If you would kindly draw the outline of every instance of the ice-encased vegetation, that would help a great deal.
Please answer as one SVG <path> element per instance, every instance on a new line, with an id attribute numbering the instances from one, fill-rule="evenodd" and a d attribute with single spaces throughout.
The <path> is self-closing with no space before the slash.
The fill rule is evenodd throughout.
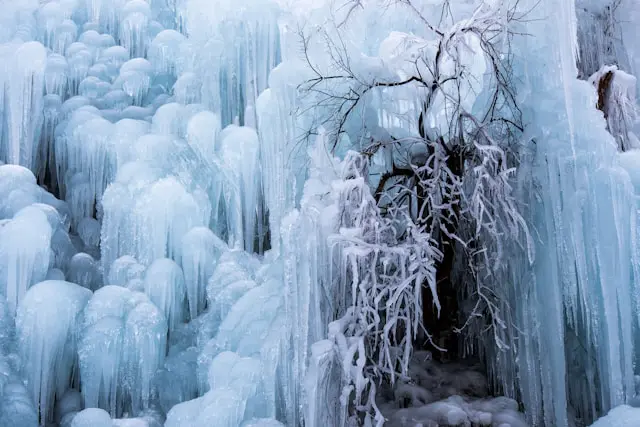
<path id="1" fill-rule="evenodd" d="M 0 1 L 0 426 L 122 427 L 433 426 L 549 427 L 628 426 L 639 424 L 640 267 L 638 222 L 640 183 L 639 49 L 636 30 L 640 9 L 633 0 L 58 0 Z"/>

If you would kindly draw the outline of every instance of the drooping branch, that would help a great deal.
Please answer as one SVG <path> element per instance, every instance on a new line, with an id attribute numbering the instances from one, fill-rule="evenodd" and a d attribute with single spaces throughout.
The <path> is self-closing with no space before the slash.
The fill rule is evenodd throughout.
<path id="1" fill-rule="evenodd" d="M 329 130 L 329 150 L 335 152 L 339 141 L 349 141 L 367 163 L 360 174 L 350 172 L 341 188 L 341 235 L 335 237 L 345 257 L 347 299 L 352 302 L 344 332 L 357 342 L 362 339 L 367 357 L 366 378 L 394 378 L 405 373 L 412 346 L 420 339 L 436 352 L 458 350 L 456 341 L 442 346 L 443 338 L 483 321 L 478 313 L 486 314 L 488 325 L 483 325 L 478 336 L 493 338 L 498 348 L 509 348 L 502 331 L 507 324 L 500 266 L 506 246 L 528 234 L 510 185 L 517 163 L 517 146 L 523 126 L 513 90 L 509 51 L 509 21 L 519 16 L 514 9 L 490 8 L 484 4 L 468 19 L 455 21 L 445 1 L 438 25 L 432 25 L 412 0 L 390 0 L 385 3 L 408 8 L 431 40 L 405 35 L 398 45 L 408 44 L 406 59 L 398 69 L 390 69 L 383 61 L 379 73 L 353 66 L 359 55 L 349 51 L 341 38 L 349 22 L 319 32 L 326 45 L 324 61 L 316 61 L 307 38 L 304 43 L 305 57 L 314 75 L 298 88 L 324 113 L 314 117 L 314 124 Z M 472 300 L 472 311 L 459 313 L 460 297 Z M 353 20 L 363 4 L 354 0 L 346 16 Z M 472 64 L 482 60 L 487 64 L 486 74 L 476 75 Z M 468 265 L 460 275 L 453 274 L 454 265 Z M 380 177 L 368 188 L 370 173 Z M 365 111 L 360 125 L 357 121 L 359 110 Z M 402 123 L 400 131 L 388 123 Z M 369 172 L 369 161 L 379 169 Z M 450 16 L 452 25 L 443 29 Z"/>

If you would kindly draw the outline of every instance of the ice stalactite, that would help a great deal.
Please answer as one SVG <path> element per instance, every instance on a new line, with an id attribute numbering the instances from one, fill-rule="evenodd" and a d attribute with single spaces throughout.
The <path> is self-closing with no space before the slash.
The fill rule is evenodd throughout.
<path id="1" fill-rule="evenodd" d="M 194 64 L 194 71 L 209 77 L 202 88 L 206 105 L 214 111 L 220 111 L 223 127 L 232 123 L 243 125 L 256 122 L 255 117 L 245 118 L 247 107 L 255 107 L 257 98 L 268 86 L 269 73 L 280 61 L 279 31 L 277 22 L 279 11 L 276 3 L 269 0 L 260 0 L 258 4 L 243 0 L 238 4 L 223 0 L 216 0 L 214 4 L 201 0 L 191 0 L 186 2 L 184 11 L 186 31 L 194 45 L 202 49 Z"/>
<path id="2" fill-rule="evenodd" d="M 253 269 L 243 263 L 248 260 L 241 251 L 230 251 L 221 255 L 206 286 L 206 290 L 208 305 L 208 313 L 207 320 L 213 324 L 216 331 L 220 324 L 240 297 L 257 285 L 254 279 L 255 273 Z M 212 335 L 207 338 L 212 338 Z"/>
<path id="3" fill-rule="evenodd" d="M 182 237 L 193 227 L 206 225 L 211 211 L 205 201 L 198 200 L 190 193 L 173 177 L 167 177 L 151 183 L 145 188 L 135 188 L 135 182 L 122 185 L 117 182 L 108 188 L 103 199 L 104 215 L 102 233 L 103 238 L 102 251 L 102 264 L 107 270 L 115 259 L 123 255 L 131 255 L 143 264 L 148 265 L 155 259 L 167 257 L 179 261 Z M 123 209 L 123 201 L 128 203 L 132 210 Z M 175 198 L 166 198 L 167 194 L 173 194 Z"/>
<path id="4" fill-rule="evenodd" d="M 29 287 L 45 279 L 49 269 L 58 269 L 67 270 L 70 259 L 75 253 L 75 249 L 69 239 L 70 211 L 66 203 L 57 199 L 36 185 L 36 178 L 30 170 L 16 165 L 1 165 L 0 170 L 0 225 L 0 286 L 14 312 L 21 299 Z"/>
<path id="5" fill-rule="evenodd" d="M 152 12 L 149 3 L 141 0 L 133 0 L 126 3 L 123 9 L 119 13 L 122 18 L 119 24 L 119 36 L 122 46 L 126 48 L 132 58 L 145 56 L 149 37 L 147 33 Z"/>
<path id="6" fill-rule="evenodd" d="M 305 117 L 296 113 L 302 106 L 299 97 L 300 93 L 297 86 L 303 82 L 308 73 L 302 62 L 293 60 L 279 64 L 271 73 L 269 80 L 269 88 L 262 92 L 256 102 L 256 108 L 260 140 L 260 154 L 262 166 L 264 195 L 269 211 L 269 223 L 273 248 L 279 251 L 280 241 L 280 227 L 287 210 L 295 205 L 306 177 L 304 170 L 297 169 L 295 165 L 303 163 L 307 160 L 304 141 Z"/>
<path id="7" fill-rule="evenodd" d="M 325 196 L 333 191 L 332 184 L 339 166 L 338 159 L 331 157 L 324 151 L 327 143 L 326 135 L 321 131 L 309 153 L 311 164 L 299 210 L 294 210 L 284 217 L 281 224 L 281 254 L 283 266 L 284 292 L 284 305 L 286 316 L 285 342 L 287 350 L 292 356 L 292 362 L 282 367 L 284 377 L 287 383 L 293 385 L 287 389 L 288 409 L 288 420 L 300 420 L 304 418 L 302 397 L 308 392 L 307 398 L 316 399 L 314 390 L 303 391 L 305 382 L 296 382 L 293 378 L 305 378 L 311 355 L 310 351 L 312 344 L 326 336 L 326 326 L 332 319 L 338 309 L 335 305 L 334 266 L 333 252 L 329 246 L 328 239 L 338 228 L 338 213 L 334 198 Z M 310 402 L 306 401 L 308 405 L 322 405 L 326 403 L 318 399 Z M 324 371 L 316 371 L 316 375 L 323 377 Z M 300 235 L 308 236 L 302 241 L 296 237 Z"/>
<path id="8" fill-rule="evenodd" d="M 623 42 L 624 50 L 628 59 L 629 73 L 637 77 L 640 76 L 640 49 L 635 41 L 637 38 L 637 28 L 635 24 L 640 18 L 640 9 L 636 3 L 629 1 L 621 1 L 618 8 L 616 8 L 614 16 L 620 30 L 619 37 Z M 638 86 L 636 96 L 640 98 L 640 86 Z"/>
<path id="9" fill-rule="evenodd" d="M 27 207 L 21 210 L 6 224 L 0 230 L 0 254 L 2 258 L 0 270 L 2 274 L 0 282 L 13 313 L 30 286 L 45 279 L 49 265 L 51 251 L 50 247 L 53 230 L 45 214 L 40 210 Z"/>
<path id="10" fill-rule="evenodd" d="M 528 207 L 531 223 L 539 231 L 537 255 L 531 277 L 524 271 L 516 284 L 516 292 L 525 299 L 516 308 L 516 322 L 527 333 L 518 346 L 519 391 L 532 425 L 567 427 L 576 420 L 591 421 L 600 412 L 622 403 L 633 394 L 633 362 L 631 358 L 633 342 L 633 288 L 638 260 L 635 243 L 635 208 L 628 176 L 622 172 L 616 159 L 616 145 L 606 130 L 604 122 L 595 107 L 595 93 L 588 83 L 578 81 L 574 58 L 576 48 L 573 3 L 558 9 L 556 3 L 550 1 L 531 4 L 535 16 L 555 16 L 557 26 L 547 19 L 526 25 L 535 37 L 535 42 L 523 39 L 517 50 L 527 52 L 526 59 L 515 68 L 524 78 L 524 84 L 517 89 L 527 98 L 521 102 L 528 129 L 524 132 L 536 146 L 532 161 L 534 185 L 530 190 Z M 522 271 L 514 263 L 513 272 Z"/>
<path id="11" fill-rule="evenodd" d="M 335 350 L 334 343 L 329 339 L 317 341 L 311 345 L 309 365 L 305 380 L 305 422 L 312 427 L 319 427 L 323 425 L 343 425 L 347 417 L 344 408 L 336 397 L 341 395 L 343 383 L 341 368 Z"/>
<path id="12" fill-rule="evenodd" d="M 487 383 L 474 371 L 456 375 L 411 355 L 418 333 L 422 279 L 433 277 L 436 255 L 426 239 L 398 249 L 396 237 L 412 231 L 388 225 L 372 189 L 397 155 L 416 160 L 428 154 L 419 148 L 396 150 L 417 128 L 425 88 L 371 89 L 354 101 L 363 86 L 401 79 L 415 71 L 416 58 L 436 56 L 438 41 L 427 40 L 425 24 L 442 1 L 364 1 L 332 11 L 326 3 L 276 0 L 34 0 L 3 3 L 0 21 L 0 160 L 12 164 L 0 166 L 0 289 L 8 301 L 0 303 L 0 426 L 55 423 L 63 427 L 160 426 L 201 427 L 344 426 L 355 419 L 353 408 L 361 405 L 381 423 L 383 412 L 392 423 L 420 422 L 524 425 L 513 399 L 486 397 Z M 597 110 L 591 86 L 576 81 L 575 54 L 580 50 L 584 70 L 608 57 L 607 18 L 576 26 L 574 1 L 520 0 L 519 8 L 532 11 L 512 38 L 513 54 L 502 57 L 516 68 L 517 96 L 527 125 L 525 143 L 535 140 L 536 151 L 519 153 L 529 162 L 519 176 L 526 213 L 537 231 L 539 257 L 531 269 L 525 256 L 515 249 L 508 266 L 513 283 L 501 284 L 514 310 L 505 335 L 519 336 L 513 353 L 474 348 L 489 360 L 493 385 L 523 402 L 534 427 L 571 427 L 573 417 L 586 422 L 632 395 L 631 345 L 636 324 L 633 292 L 636 264 L 636 208 L 627 174 L 618 167 L 615 147 Z M 473 51 L 458 64 L 472 83 L 456 77 L 464 93 L 487 89 L 487 62 L 478 60 L 478 39 L 465 36 L 456 49 Z M 611 89 L 633 104 L 631 80 L 621 70 Z M 448 2 L 454 19 L 468 18 L 478 1 Z M 448 100 L 438 97 L 426 120 L 434 123 L 448 117 Z M 369 367 L 399 379 L 394 389 L 370 382 Z M 10 355 L 13 339 L 4 325 L 17 306 L 17 356 Z M 348 83 L 324 86 L 313 79 L 345 71 Z M 609 104 L 610 132 L 630 117 Z M 629 73 L 636 62 L 630 42 L 614 45 L 629 57 Z M 338 102 L 313 88 L 348 93 Z M 353 115 L 341 125 L 338 118 L 353 101 Z M 382 341 L 385 351 L 371 354 L 371 339 Z M 327 52 L 323 43 L 334 36 L 344 37 Z M 375 141 L 380 151 L 354 154 Z M 439 123 L 428 130 L 450 136 L 449 130 Z M 480 108 L 467 97 L 459 104 L 468 109 Z M 633 151 L 622 160 L 633 173 Z M 619 23 L 628 41 L 634 29 Z M 316 39 L 298 43 L 309 29 Z M 449 72 L 453 56 L 448 55 L 442 69 Z M 597 11 L 601 2 L 580 0 Z M 434 73 L 418 68 L 427 81 Z M 397 409 L 409 399 L 414 407 Z"/>
<path id="13" fill-rule="evenodd" d="M 73 283 L 59 281 L 43 281 L 32 287 L 21 301 L 16 318 L 16 324 L 18 345 L 27 387 L 39 410 L 41 426 L 52 420 L 55 397 L 61 395 L 78 378 L 73 376 L 77 365 L 76 359 L 78 326 L 85 305 L 91 297 L 92 292 Z"/>
<path id="14" fill-rule="evenodd" d="M 213 275 L 219 259 L 228 248 L 225 243 L 221 240 L 209 229 L 205 227 L 197 227 L 191 229 L 183 236 L 181 244 L 182 245 L 180 263 L 184 272 L 188 308 L 188 312 L 191 319 L 195 319 L 204 309 L 206 301 L 206 290 L 208 281 Z"/>
<path id="15" fill-rule="evenodd" d="M 150 299 L 164 314 L 168 322 L 169 338 L 171 333 L 186 319 L 184 307 L 187 296 L 187 287 L 185 284 L 185 276 L 181 268 L 175 261 L 165 258 L 157 258 L 149 267 L 146 271 L 144 280 L 145 288 L 145 292 Z"/>
<path id="16" fill-rule="evenodd" d="M 168 327 L 166 318 L 162 311 L 153 304 L 146 295 L 117 286 L 105 286 L 95 293 L 85 308 L 78 350 L 80 366 L 80 374 L 83 397 L 88 407 L 98 407 L 109 411 L 113 417 L 119 415 L 124 411 L 136 414 L 149 407 L 150 400 L 153 395 L 152 380 L 157 369 L 162 366 L 165 356 Z"/>
<path id="17" fill-rule="evenodd" d="M 614 0 L 610 1 L 576 0 L 576 9 L 578 21 L 577 31 L 579 46 L 579 55 L 577 61 L 580 78 L 586 79 L 599 70 L 601 66 L 608 64 L 615 64 L 628 71 L 629 61 L 621 33 L 621 22 L 618 15 L 623 2 Z"/>
<path id="18" fill-rule="evenodd" d="M 30 42 L 20 45 L 14 52 L 8 75 L 7 87 L 4 101 L 7 116 L 3 139 L 6 145 L 5 152 L 5 160 L 10 163 L 19 164 L 33 170 L 37 159 L 43 116 L 43 92 L 45 81 L 45 73 L 47 62 L 47 53 L 43 45 L 37 42 Z"/>
<path id="19" fill-rule="evenodd" d="M 256 248 L 255 239 L 256 229 L 259 225 L 258 220 L 258 209 L 260 190 L 259 167 L 259 142 L 258 135 L 254 129 L 243 126 L 230 125 L 220 133 L 221 142 L 220 153 L 230 179 L 223 183 L 223 193 L 224 205 L 227 221 L 228 240 L 229 246 L 244 249 L 252 253 Z"/>

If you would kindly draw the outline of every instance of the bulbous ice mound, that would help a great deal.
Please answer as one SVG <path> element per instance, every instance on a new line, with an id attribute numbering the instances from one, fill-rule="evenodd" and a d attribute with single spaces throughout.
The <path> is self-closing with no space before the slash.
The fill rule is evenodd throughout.
<path id="1" fill-rule="evenodd" d="M 71 427 L 112 427 L 113 425 L 111 418 L 107 412 L 101 409 L 95 408 L 88 408 L 75 415 L 71 423 Z"/>
<path id="2" fill-rule="evenodd" d="M 141 279 L 144 277 L 145 267 L 137 262 L 135 258 L 125 255 L 115 260 L 110 267 L 108 277 L 107 283 L 111 285 L 123 286 L 124 288 L 132 279 Z"/>
<path id="3" fill-rule="evenodd" d="M 237 426 L 250 414 L 255 410 L 248 402 L 255 397 L 260 384 L 261 372 L 261 364 L 259 360 L 247 357 L 241 357 L 231 352 L 223 352 L 214 359 L 209 370 L 209 384 L 211 388 L 204 396 L 175 406 L 168 413 L 166 427 L 205 427 L 215 423 L 216 425 Z"/>
<path id="4" fill-rule="evenodd" d="M 165 315 L 149 299 L 144 293 L 132 291 L 120 286 L 108 285 L 98 290 L 86 306 L 78 350 L 81 378 L 82 394 L 87 406 L 104 408 L 114 417 L 122 414 L 126 410 L 135 416 L 148 407 L 154 391 L 152 387 L 152 377 L 164 362 L 168 329 Z"/>
<path id="5" fill-rule="evenodd" d="M 183 61 L 185 61 L 183 48 L 187 40 L 182 34 L 174 30 L 165 30 L 157 34 L 149 47 L 148 56 L 155 65 L 157 73 L 166 73 L 171 74 L 181 71 L 181 67 L 185 65 Z"/>
<path id="6" fill-rule="evenodd" d="M 0 228 L 0 287 L 4 292 L 12 312 L 13 313 L 29 287 L 34 284 L 45 279 L 49 266 L 51 255 L 50 247 L 53 231 L 46 214 L 42 210 L 28 206 L 16 214 L 13 219 Z"/>
<path id="7" fill-rule="evenodd" d="M 71 258 L 68 269 L 68 279 L 72 282 L 94 291 L 102 285 L 98 265 L 94 259 L 89 255 L 85 253 L 78 253 Z"/>
<path id="8" fill-rule="evenodd" d="M 102 265 L 105 270 L 109 269 L 114 260 L 123 255 L 131 255 L 144 265 L 148 265 L 156 259 L 166 257 L 176 260 L 180 257 L 181 239 L 191 228 L 207 224 L 211 215 L 211 206 L 206 196 L 202 197 L 196 189 L 192 193 L 176 177 L 171 176 L 152 181 L 152 177 L 135 169 L 128 169 L 124 167 L 121 172 L 128 170 L 127 174 L 119 173 L 115 182 L 108 187 L 102 199 L 104 214 L 102 229 Z M 147 136 L 139 139 L 136 148 L 140 157 L 144 155 L 150 158 L 162 158 L 161 153 L 166 153 L 165 163 L 176 157 L 168 148 L 172 146 L 170 138 L 168 144 L 164 144 L 166 138 Z M 153 162 L 155 166 L 161 162 Z"/>
<path id="9" fill-rule="evenodd" d="M 605 416 L 596 421 L 591 427 L 634 427 L 640 425 L 640 409 L 638 408 L 623 405 L 613 409 Z"/>
<path id="10" fill-rule="evenodd" d="M 34 427 L 38 427 L 38 414 L 34 406 L 33 401 L 29 392 L 24 385 L 16 380 L 12 383 L 6 384 L 3 390 L 3 396 L 0 402 L 0 426 L 5 427 L 15 426 Z"/>
<path id="11" fill-rule="evenodd" d="M 70 384 L 76 364 L 77 336 L 82 311 L 92 295 L 91 291 L 76 284 L 63 281 L 48 280 L 37 284 L 29 289 L 18 307 L 16 318 L 18 349 L 22 361 L 23 371 L 29 393 L 40 409 L 40 417 L 45 420 L 51 420 L 56 396 L 62 396 Z"/>

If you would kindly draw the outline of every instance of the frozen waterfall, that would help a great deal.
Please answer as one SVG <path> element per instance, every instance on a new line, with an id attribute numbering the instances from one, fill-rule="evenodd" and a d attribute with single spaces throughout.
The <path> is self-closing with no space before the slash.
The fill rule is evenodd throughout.
<path id="1" fill-rule="evenodd" d="M 308 427 L 387 426 L 587 427 L 640 425 L 640 143 L 639 136 L 640 6 L 627 0 L 0 0 L 0 427 Z M 447 342 L 427 327 L 462 317 L 454 360 L 433 354 Z M 468 132 L 479 139 L 459 152 L 447 143 L 466 139 Z M 479 258 L 500 262 L 471 275 Z M 415 187 L 424 204 L 407 188 L 412 178 L 428 176 Z M 497 201 L 511 216 L 492 205 L 501 190 L 511 198 Z M 447 295 L 443 281 L 466 284 Z M 496 113 L 508 127 L 488 128 Z M 467 226 L 470 235 L 450 231 Z"/>

